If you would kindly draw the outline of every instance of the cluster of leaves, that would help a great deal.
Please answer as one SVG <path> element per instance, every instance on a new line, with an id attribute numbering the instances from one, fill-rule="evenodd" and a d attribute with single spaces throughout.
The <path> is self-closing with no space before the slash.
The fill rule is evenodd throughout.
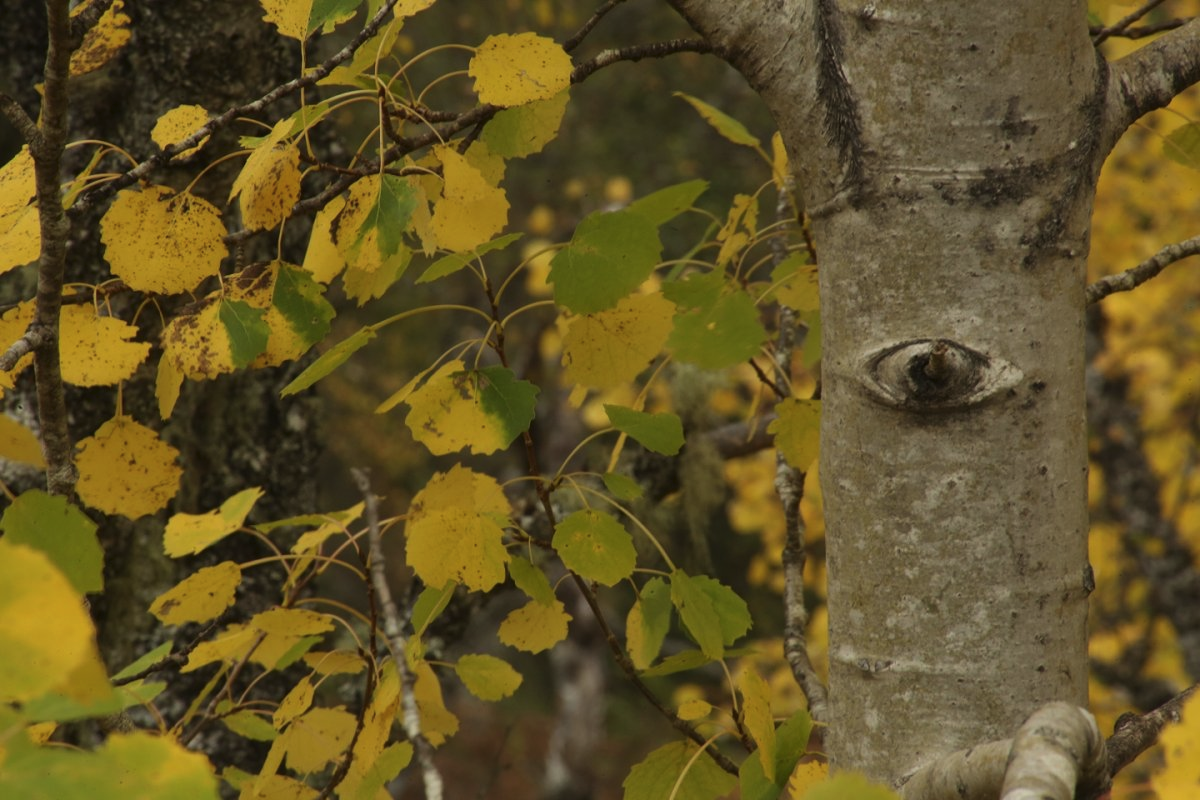
<path id="1" fill-rule="evenodd" d="M 391 4 L 395 16 L 316 83 L 328 96 L 241 140 L 245 162 L 228 192 L 240 226 L 232 231 L 218 206 L 190 192 L 154 183 L 147 173 L 114 192 L 99 225 L 112 281 L 80 289 L 88 301 L 64 307 L 60 350 L 64 383 L 118 387 L 155 356 L 160 418 L 172 415 L 183 383 L 294 361 L 326 336 L 335 312 L 325 293 L 333 282 L 362 305 L 402 281 L 414 260 L 430 259 L 416 283 L 474 278 L 480 304 L 417 307 L 366 326 L 331 347 L 283 390 L 286 395 L 310 388 L 392 324 L 429 312 L 480 318 L 485 332 L 454 345 L 378 406 L 380 414 L 404 403 L 412 436 L 433 454 L 492 454 L 530 437 L 539 388 L 515 372 L 505 349 L 505 332 L 527 313 L 557 314 L 563 373 L 577 404 L 598 398 L 609 423 L 590 438 L 613 437 L 606 472 L 569 472 L 565 461 L 547 475 L 531 461 L 527 479 L 506 483 L 459 463 L 432 477 L 402 519 L 374 520 L 365 503 L 340 512 L 248 525 L 260 489 L 247 488 L 207 514 L 174 513 L 165 524 L 163 548 L 171 558 L 198 554 L 232 534 L 256 536 L 271 555 L 250 563 L 225 561 L 199 569 L 157 598 L 149 609 L 165 626 L 204 625 L 205 635 L 180 651 L 167 642 L 110 678 L 101 664 L 82 596 L 103 591 L 103 558 L 93 521 L 64 499 L 34 489 L 15 498 L 0 521 L 1 602 L 9 620 L 0 664 L 3 710 L 0 790 L 15 797 L 64 796 L 88 787 L 121 785 L 122 797 L 213 797 L 211 765 L 184 747 L 203 727 L 218 722 L 234 735 L 271 744 L 257 775 L 227 768 L 220 777 L 247 797 L 316 797 L 321 784 L 341 798 L 373 797 L 413 760 L 417 740 L 437 746 L 457 731 L 458 721 L 444 704 L 437 669 L 450 670 L 480 700 L 496 701 L 514 693 L 523 679 L 507 661 L 481 652 L 442 662 L 427 653 L 422 638 L 456 590 L 491 593 L 508 580 L 529 599 L 499 623 L 498 642 L 533 654 L 563 641 L 571 618 L 546 572 L 559 563 L 594 601 L 596 587 L 624 587 L 633 601 L 615 657 L 634 681 L 720 663 L 749 651 L 734 648 L 753 624 L 746 604 L 728 585 L 681 569 L 629 506 L 643 491 L 618 458 L 629 440 L 654 453 L 676 455 L 686 443 L 681 418 L 667 407 L 648 408 L 672 361 L 720 372 L 770 355 L 765 319 L 782 303 L 816 323 L 815 267 L 807 253 L 770 252 L 780 226 L 760 227 L 758 194 L 738 196 L 687 256 L 665 261 L 659 229 L 694 208 L 707 184 L 686 182 L 581 220 L 570 242 L 549 248 L 545 290 L 554 300 L 519 303 L 505 314 L 514 277 L 536 262 L 536 253 L 501 272 L 493 265 L 520 234 L 503 234 L 510 206 L 501 184 L 508 162 L 536 153 L 554 138 L 567 104 L 574 64 L 562 45 L 534 33 L 492 36 L 473 49 L 467 70 L 479 102 L 471 136 L 461 119 L 439 129 L 392 56 L 402 20 L 432 4 L 408 0 Z M 717 739 L 734 733 L 754 751 L 738 771 L 745 796 L 775 797 L 790 785 L 795 795 L 825 776 L 816 762 L 797 769 L 813 723 L 802 710 L 777 727 L 768 685 L 749 668 L 730 687 L 731 710 L 698 703 L 664 712 L 691 740 L 653 751 L 626 780 L 626 797 L 718 797 L 739 782 L 709 756 Z M 78 500 L 99 513 L 138 518 L 167 509 L 180 487 L 179 454 L 153 427 L 120 411 L 77 445 Z M 165 685 L 148 677 L 171 669 L 216 671 L 179 720 L 159 719 L 158 733 L 113 733 L 98 751 L 80 752 L 43 746 L 58 724 L 152 706 Z M 40 248 L 33 158 L 25 149 L 0 169 L 0 246 L 6 271 L 36 259 Z M 402 629 L 372 580 L 373 539 L 402 523 L 408 565 L 423 586 Z M 349 166 L 324 165 L 308 147 L 309 134 L 343 106 L 370 103 L 380 124 Z M 315 216 L 304 262 L 233 263 L 230 246 L 257 232 L 274 231 L 302 210 Z M 262 2 L 268 21 L 297 42 L 355 16 L 360 2 Z M 817 401 L 788 398 L 778 404 L 772 428 L 792 465 L 805 470 L 816 456 Z M 219 117 L 195 105 L 164 113 L 151 137 L 172 159 L 185 160 L 204 147 Z M 287 566 L 278 604 L 240 624 L 222 623 L 246 572 L 269 562 Z M 358 575 L 370 613 L 316 611 L 301 590 L 334 565 Z M 740 123 L 695 98 L 684 97 L 726 139 L 761 153 L 777 192 L 785 192 L 786 159 L 777 136 L 768 152 Z M 129 21 L 117 0 L 93 30 L 78 60 L 96 70 L 129 39 Z M 235 689 L 238 676 L 287 670 L 304 674 L 270 709 Z M 118 177 L 96 168 L 119 147 L 103 144 L 63 193 L 66 208 L 103 190 Z M 33 432 L 3 417 L 0 450 L 9 459 L 44 466 Z M 523 491 L 541 505 L 546 538 L 518 523 L 511 498 Z M 16 341 L 35 317 L 32 299 L 0 317 L 0 339 Z M 362 699 L 355 709 L 320 702 L 324 686 L 358 680 Z M 105 299 L 120 291 L 146 297 L 133 319 L 121 319 Z M 193 299 L 155 328 L 138 315 L 185 294 Z M 336 174 L 319 194 L 301 197 L 306 174 Z M 631 530 L 649 539 L 662 563 L 640 561 Z M 662 657 L 672 624 L 693 646 Z M 278 530 L 301 533 L 289 548 L 271 536 Z M 29 357 L 0 379 L 9 390 Z M 385 3 L 369 2 L 366 12 L 383 21 Z M 632 402 L 602 402 L 619 387 Z"/>

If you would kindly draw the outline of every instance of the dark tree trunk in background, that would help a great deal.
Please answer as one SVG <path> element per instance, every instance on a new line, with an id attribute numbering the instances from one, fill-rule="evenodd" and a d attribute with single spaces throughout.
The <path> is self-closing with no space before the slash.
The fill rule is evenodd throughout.
<path id="1" fill-rule="evenodd" d="M 255 98 L 299 73 L 299 52 L 263 21 L 260 5 L 239 0 L 147 0 L 125 5 L 132 22 L 132 39 L 119 57 L 99 71 L 71 83 L 71 139 L 101 139 L 119 145 L 141 160 L 153 154 L 149 133 L 160 114 L 180 104 L 198 104 L 214 113 Z M 315 510 L 319 432 L 315 397 L 302 395 L 280 400 L 279 391 L 290 379 L 295 367 L 245 372 L 202 383 L 187 382 L 170 421 L 160 421 L 154 394 L 155 366 L 149 363 L 123 390 L 123 410 L 143 424 L 163 428 L 165 438 L 179 450 L 184 482 L 170 511 L 200 512 L 210 510 L 241 489 L 259 485 L 265 492 L 250 519 L 274 519 Z M 119 669 L 156 644 L 161 628 L 146 610 L 152 600 L 198 566 L 228 559 L 242 561 L 268 554 L 260 544 L 245 536 L 234 536 L 194 559 L 171 560 L 163 554 L 162 533 L 166 513 L 133 521 L 89 512 L 99 523 L 106 552 L 106 592 L 92 603 L 102 650 L 110 669 Z M 4 88 L 35 115 L 38 101 L 34 90 L 45 54 L 45 9 L 41 3 L 11 3 L 0 16 L 0 62 Z M 83 219 L 73 218 L 67 282 L 94 282 L 110 278 L 98 238 L 97 218 L 106 205 Z M 74 440 L 88 436 L 115 411 L 115 390 L 70 391 L 68 399 Z M 247 570 L 233 615 L 244 616 L 278 601 L 281 570 Z M 224 209 L 230 182 L 243 162 L 235 158 L 210 171 L 195 191 Z M 172 719 L 200 689 L 190 680 L 171 681 L 168 702 L 158 704 Z M 182 187 L 199 169 L 194 165 L 152 176 L 152 181 Z M 138 317 L 145 337 L 153 342 L 159 334 L 159 315 L 148 307 Z M 32 283 L 17 288 L 11 274 L 4 287 L 4 304 L 32 296 Z M 234 754 L 221 752 L 222 743 L 214 739 L 202 745 L 218 765 L 234 761 Z M 115 296 L 114 311 L 128 320 L 141 298 Z M 20 144 L 12 130 L 5 127 L 0 141 L 5 161 Z M 71 169 L 77 169 L 95 150 L 89 146 L 68 154 Z M 32 374 L 23 377 L 24 397 L 15 401 L 33 408 Z M 131 166 L 110 156 L 100 166 L 117 172 Z M 229 152 L 235 135 L 227 132 L 215 151 Z M 245 261 L 275 257 L 274 252 L 245 252 Z M 178 638 L 185 641 L 196 633 L 184 628 Z M 284 253 L 295 261 L 302 253 Z"/>

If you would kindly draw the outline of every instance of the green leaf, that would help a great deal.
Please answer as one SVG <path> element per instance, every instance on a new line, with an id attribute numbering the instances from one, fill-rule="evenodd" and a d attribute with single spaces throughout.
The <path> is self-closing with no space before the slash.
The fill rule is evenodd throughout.
<path id="1" fill-rule="evenodd" d="M 708 757 L 702 754 L 697 757 L 697 746 L 691 742 L 674 742 L 654 750 L 640 763 L 634 767 L 623 782 L 624 800 L 664 800 L 670 796 L 682 800 L 714 800 L 731 792 L 736 786 L 736 779 L 721 769 Z"/>
<path id="2" fill-rule="evenodd" d="M 485 412 L 490 416 L 500 421 L 500 431 L 505 447 L 527 430 L 534 417 L 538 387 L 528 381 L 518 380 L 510 369 L 499 366 L 478 369 L 478 388 L 480 401 Z"/>
<path id="3" fill-rule="evenodd" d="M 689 275 L 684 280 L 665 282 L 662 288 L 663 294 L 681 310 L 700 309 L 710 308 L 716 304 L 726 287 L 726 281 L 724 273 L 718 269 L 705 272 L 696 272 Z"/>
<path id="4" fill-rule="evenodd" d="M 516 587 L 532 599 L 544 605 L 553 605 L 557 600 L 552 587 L 544 571 L 525 558 L 513 555 L 508 564 L 509 573 Z"/>
<path id="5" fill-rule="evenodd" d="M 768 425 L 767 432 L 774 435 L 777 447 L 791 466 L 802 471 L 808 471 L 819 452 L 819 441 L 821 400 L 789 398 L 776 405 L 777 418 Z"/>
<path id="6" fill-rule="evenodd" d="M 658 190 L 635 201 L 628 206 L 627 210 L 645 217 L 656 225 L 660 226 L 692 207 L 695 201 L 708 187 L 708 181 L 698 179 L 677 184 Z"/>
<path id="7" fill-rule="evenodd" d="M 1177 162 L 1193 169 L 1200 169 L 1200 124 L 1189 122 L 1177 128 L 1167 135 L 1163 141 L 1163 152 L 1165 156 Z"/>
<path id="8" fill-rule="evenodd" d="M 583 219 L 577 227 L 571 242 L 553 257 L 548 280 L 554 284 L 555 302 L 578 314 L 593 313 L 613 307 L 620 300 L 633 292 L 648 278 L 660 261 L 662 249 L 657 226 L 643 215 L 625 209 L 619 211 L 594 213 Z"/>
<path id="9" fill-rule="evenodd" d="M 541 151 L 557 134 L 569 97 L 569 90 L 565 90 L 551 98 L 528 103 L 524 105 L 499 111 L 485 126 L 481 138 L 492 152 L 505 158 L 524 157 Z"/>
<path id="10" fill-rule="evenodd" d="M 292 332 L 306 350 L 324 338 L 330 330 L 330 323 L 336 312 L 324 295 L 323 287 L 315 281 L 308 271 L 290 264 L 282 264 L 277 277 L 272 300 L 272 304 L 287 321 Z"/>
<path id="11" fill-rule="evenodd" d="M 685 443 L 681 419 L 675 413 L 647 413 L 612 404 L 606 404 L 604 408 L 610 420 L 616 429 L 626 434 L 651 451 L 665 455 L 676 455 Z"/>
<path id="12" fill-rule="evenodd" d="M 114 681 L 128 678 L 139 673 L 159 661 L 171 651 L 174 642 L 168 640 L 137 659 L 112 677 Z"/>
<path id="13" fill-rule="evenodd" d="M 643 494 L 643 489 L 637 481 L 625 475 L 618 473 L 603 473 L 602 479 L 608 491 L 616 498 L 627 501 L 640 498 Z"/>
<path id="14" fill-rule="evenodd" d="M 754 302 L 744 290 L 736 289 L 722 294 L 711 306 L 681 313 L 676 317 L 674 329 L 668 339 L 667 345 L 678 359 L 708 369 L 722 369 L 745 361 L 757 354 L 767 338 Z"/>
<path id="15" fill-rule="evenodd" d="M 219 311 L 219 319 L 228 336 L 232 362 L 235 368 L 245 367 L 266 349 L 270 332 L 270 328 L 264 319 L 266 312 L 239 300 L 221 299 Z"/>
<path id="16" fill-rule="evenodd" d="M 669 586 L 663 579 L 656 577 L 646 582 L 628 615 L 626 627 L 627 649 L 636 668 L 644 670 L 657 658 L 670 625 L 671 595 Z"/>
<path id="17" fill-rule="evenodd" d="M 779 302 L 797 311 L 804 312 L 817 311 L 819 307 L 818 277 L 816 265 L 808 264 L 807 253 L 793 253 L 774 268 L 771 275 L 772 284 L 777 284 L 774 294 Z"/>
<path id="18" fill-rule="evenodd" d="M 665 658 L 658 664 L 641 672 L 644 677 L 662 677 L 702 667 L 716 660 L 708 657 L 698 650 L 686 650 L 672 655 Z M 724 657 L 735 658 L 754 654 L 756 649 L 749 647 L 743 647 L 724 650 Z"/>
<path id="19" fill-rule="evenodd" d="M 353 247 L 357 248 L 362 246 L 364 239 L 371 230 L 378 230 L 378 251 L 385 258 L 396 255 L 403 247 L 402 236 L 409 223 L 418 201 L 417 191 L 413 183 L 406 178 L 383 173 L 379 185 L 379 190 L 375 206 L 366 216 L 356 234 Z"/>
<path id="20" fill-rule="evenodd" d="M 592 509 L 582 509 L 571 514 L 556 525 L 552 543 L 566 567 L 588 580 L 611 586 L 632 575 L 636 562 L 636 552 L 629 532 L 611 515 Z"/>
<path id="21" fill-rule="evenodd" d="M 457 586 L 456 582 L 449 582 L 442 588 L 438 588 L 427 586 L 422 590 L 412 607 L 411 622 L 415 636 L 420 637 L 428 626 L 448 606 Z"/>
<path id="22" fill-rule="evenodd" d="M 335 25 L 351 17 L 361 4 L 361 0 L 313 0 L 308 23 L 308 31 L 312 32 L 318 28 L 327 25 L 329 25 L 325 32 L 330 32 Z"/>
<path id="23" fill-rule="evenodd" d="M 730 645 L 750 629 L 751 619 L 748 608 L 743 600 L 729 588 L 706 576 L 689 576 L 680 569 L 671 574 L 671 598 L 687 631 L 700 647 L 706 656 L 715 659 L 723 657 L 725 645 Z"/>
<path id="24" fill-rule="evenodd" d="M 758 148 L 760 144 L 759 140 L 748 131 L 742 123 L 710 105 L 696 98 L 681 92 L 674 92 L 675 96 L 682 98 L 694 107 L 701 115 L 719 134 L 733 143 Z"/>
<path id="25" fill-rule="evenodd" d="M 899 800 L 899 796 L 884 786 L 870 781 L 860 773 L 840 772 L 825 782 L 811 788 L 804 795 L 803 800 Z"/>
<path id="26" fill-rule="evenodd" d="M 757 757 L 748 757 L 741 763 L 739 771 L 741 800 L 776 800 L 784 791 L 799 759 L 805 752 L 812 728 L 812 721 L 807 711 L 802 710 L 797 712 L 776 729 L 776 752 L 774 760 L 775 779 L 771 780 L 766 777 L 762 759 Z"/>
<path id="27" fill-rule="evenodd" d="M 466 253 L 455 253 L 442 257 L 429 266 L 415 282 L 419 284 L 430 282 L 457 272 L 476 259 L 487 253 L 503 249 L 523 236 L 521 233 L 511 233 L 499 237 L 481 245 Z"/>
<path id="28" fill-rule="evenodd" d="M 345 362 L 352 354 L 376 337 L 376 332 L 367 326 L 336 345 L 324 353 L 281 391 L 281 396 L 285 397 L 307 389 Z"/>
<path id="29" fill-rule="evenodd" d="M 19 495 L 4 512 L 0 522 L 0 528 L 9 544 L 23 544 L 41 552 L 63 573 L 75 590 L 80 593 L 99 592 L 103 590 L 103 566 L 104 554 L 96 534 L 97 526 L 76 507 L 68 503 L 64 497 L 51 495 L 34 488 Z"/>
<path id="30" fill-rule="evenodd" d="M 269 720 L 251 711 L 242 710 L 221 718 L 224 725 L 232 731 L 244 738 L 256 741 L 272 741 L 279 735 Z"/>
<path id="31" fill-rule="evenodd" d="M 482 700 L 492 702 L 512 695 L 522 683 L 522 675 L 504 660 L 489 655 L 471 654 L 460 657 L 454 668 L 456 673 L 471 694 Z"/>

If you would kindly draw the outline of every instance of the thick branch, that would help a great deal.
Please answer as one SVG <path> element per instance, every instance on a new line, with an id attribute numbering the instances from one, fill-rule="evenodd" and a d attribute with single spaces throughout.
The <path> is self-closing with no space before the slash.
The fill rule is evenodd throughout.
<path id="1" fill-rule="evenodd" d="M 1134 267 L 1115 275 L 1106 276 L 1088 286 L 1086 292 L 1086 303 L 1094 303 L 1113 293 L 1131 290 L 1157 275 L 1166 267 L 1175 262 L 1200 253 L 1200 235 L 1184 241 L 1166 246 L 1150 258 Z"/>
<path id="2" fill-rule="evenodd" d="M 1012 748 L 1012 740 L 1001 740 L 958 751 L 945 756 L 914 773 L 899 789 L 900 796 L 906 800 L 993 800 L 999 796 L 1009 755 Z"/>
<path id="3" fill-rule="evenodd" d="M 443 796 L 443 780 L 433 760 L 434 748 L 422 731 L 414 690 L 416 679 L 406 660 L 407 643 L 403 628 L 403 617 L 394 600 L 387 580 L 386 565 L 381 540 L 377 499 L 372 492 L 368 475 L 364 471 L 355 469 L 352 474 L 358 488 L 364 497 L 366 522 L 368 527 L 370 581 L 380 604 L 385 635 L 401 680 L 402 725 L 409 740 L 413 745 L 416 758 L 421 769 L 426 800 L 440 800 Z"/>
<path id="4" fill-rule="evenodd" d="M 1195 20 L 1170 32 L 1110 65 L 1105 111 L 1100 138 L 1100 157 L 1106 155 L 1127 128 L 1143 115 L 1167 105 L 1176 96 L 1200 80 L 1200 20 Z"/>
<path id="5" fill-rule="evenodd" d="M 1033 713 L 1018 731 L 1013 741 L 1000 800 L 1073 800 L 1077 791 L 1084 794 L 1090 787 L 1105 786 L 1109 783 L 1105 745 L 1093 716 L 1085 710 L 1067 703 L 1057 702 L 1047 704 Z"/>

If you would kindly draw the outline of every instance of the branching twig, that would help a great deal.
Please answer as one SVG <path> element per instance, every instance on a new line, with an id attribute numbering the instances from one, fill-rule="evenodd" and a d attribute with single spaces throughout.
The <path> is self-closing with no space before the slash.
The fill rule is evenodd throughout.
<path id="1" fill-rule="evenodd" d="M 586 37 L 595 26 L 612 10 L 627 0 L 606 0 L 580 28 L 577 32 L 565 41 L 562 46 L 567 53 L 572 52 Z"/>
<path id="2" fill-rule="evenodd" d="M 352 474 L 358 488 L 363 495 L 365 504 L 364 514 L 368 529 L 370 581 L 379 601 L 384 629 L 401 682 L 402 723 L 409 741 L 413 744 L 415 756 L 422 771 L 426 800 L 441 800 L 443 796 L 443 780 L 433 760 L 434 748 L 422 732 L 419 712 L 414 692 L 416 678 L 406 660 L 406 637 L 403 630 L 404 618 L 394 600 L 387 580 L 386 565 L 381 540 L 377 500 L 372 491 L 368 474 L 364 470 L 354 469 Z"/>
<path id="3" fill-rule="evenodd" d="M 1126 28 L 1120 31 L 1109 31 L 1108 38 L 1120 38 L 1132 40 L 1141 39 L 1181 27 L 1191 21 L 1192 18 L 1174 18 L 1162 22 Z M 1094 38 L 1107 29 L 1102 26 L 1092 26 L 1088 31 Z"/>
<path id="4" fill-rule="evenodd" d="M 131 185 L 157 168 L 164 165 L 176 154 L 195 147 L 216 132 L 240 117 L 259 112 L 281 98 L 314 85 L 329 74 L 336 67 L 349 59 L 381 26 L 398 0 L 387 0 L 377 13 L 348 44 L 328 59 L 299 78 L 277 86 L 255 101 L 231 108 L 211 120 L 185 139 L 167 146 L 159 153 L 148 158 L 119 177 L 83 194 L 72 208 L 72 213 L 82 213 L 121 189 Z"/>
<path id="5" fill-rule="evenodd" d="M 1093 34 L 1093 44 L 1098 45 L 1111 36 L 1122 36 L 1124 31 L 1135 23 L 1165 0 L 1149 0 L 1140 7 L 1110 26 L 1101 29 Z"/>
<path id="6" fill-rule="evenodd" d="M 605 50 L 593 58 L 576 66 L 571 75 L 571 84 L 580 83 L 597 70 L 621 61 L 638 61 L 645 58 L 657 58 L 683 52 L 714 53 L 715 49 L 708 41 L 700 39 L 674 39 L 665 41 Z"/>
<path id="7" fill-rule="evenodd" d="M 1086 290 L 1086 302 L 1092 304 L 1113 293 L 1131 290 L 1157 275 L 1166 267 L 1175 262 L 1200 253 L 1200 235 L 1184 241 L 1166 246 L 1150 258 L 1134 267 L 1115 275 L 1107 276 L 1089 285 Z"/>

